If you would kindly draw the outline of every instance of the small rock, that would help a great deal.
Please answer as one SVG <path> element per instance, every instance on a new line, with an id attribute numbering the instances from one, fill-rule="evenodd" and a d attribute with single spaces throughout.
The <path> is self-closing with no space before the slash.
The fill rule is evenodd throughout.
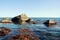
<path id="1" fill-rule="evenodd" d="M 26 20 L 27 23 L 32 24 L 36 24 L 36 22 L 34 20 L 30 19 Z"/>
<path id="2" fill-rule="evenodd" d="M 42 24 L 44 24 L 48 27 L 52 27 L 52 26 L 56 25 L 56 22 L 55 22 L 51 20 L 47 20 L 47 21 Z"/>

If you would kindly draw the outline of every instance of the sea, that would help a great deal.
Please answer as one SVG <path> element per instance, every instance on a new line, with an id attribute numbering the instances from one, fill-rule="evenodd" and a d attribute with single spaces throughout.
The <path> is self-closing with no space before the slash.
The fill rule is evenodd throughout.
<path id="1" fill-rule="evenodd" d="M 3 27 L 11 29 L 11 32 L 5 36 L 4 37 L 0 37 L 0 40 L 8 40 L 8 37 L 9 39 L 12 35 L 19 34 L 18 30 L 23 28 L 27 28 L 33 30 L 34 35 L 38 35 L 40 40 L 60 40 L 60 18 L 30 18 L 37 22 L 37 24 L 30 24 L 22 25 L 11 23 L 12 24 L 5 23 L 7 24 L 0 23 L 0 27 Z M 54 25 L 53 27 L 48 27 L 43 24 L 46 20 L 49 20 L 50 19 L 58 23 L 56 24 L 58 25 Z M 1 21 L 5 18 L 0 18 L 0 22 Z M 9 18 L 10 21 L 12 18 Z"/>

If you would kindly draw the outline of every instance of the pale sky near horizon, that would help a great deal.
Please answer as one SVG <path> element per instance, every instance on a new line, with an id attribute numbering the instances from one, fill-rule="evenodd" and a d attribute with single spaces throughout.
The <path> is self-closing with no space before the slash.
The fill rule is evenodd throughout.
<path id="1" fill-rule="evenodd" d="M 23 13 L 25 13 L 30 17 L 60 17 L 60 0 L 0 0 L 0 17 L 13 17 L 19 15 Z"/>

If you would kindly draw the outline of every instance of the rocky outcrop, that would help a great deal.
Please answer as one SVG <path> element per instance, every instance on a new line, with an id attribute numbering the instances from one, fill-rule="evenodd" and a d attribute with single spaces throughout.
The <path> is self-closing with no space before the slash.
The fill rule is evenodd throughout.
<path id="1" fill-rule="evenodd" d="M 44 24 L 48 27 L 51 27 L 57 24 L 57 23 L 51 20 L 47 20 L 47 21 L 42 24 Z"/>
<path id="2" fill-rule="evenodd" d="M 15 18 L 12 18 L 12 22 L 15 24 L 19 24 L 21 21 L 20 22 L 21 19 L 17 17 L 13 17 Z"/>
<path id="3" fill-rule="evenodd" d="M 4 27 L 0 27 L 0 36 L 4 36 L 8 34 L 11 30 Z"/>
<path id="4" fill-rule="evenodd" d="M 12 22 L 15 24 L 26 24 L 27 23 L 32 24 L 36 24 L 36 22 L 29 18 L 28 18 L 26 14 L 22 14 L 18 16 L 17 16 L 13 18 L 12 17 Z"/>

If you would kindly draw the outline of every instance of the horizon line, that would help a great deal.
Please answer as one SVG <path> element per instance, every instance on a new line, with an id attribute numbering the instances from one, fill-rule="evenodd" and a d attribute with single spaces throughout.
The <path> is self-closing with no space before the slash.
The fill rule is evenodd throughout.
<path id="1" fill-rule="evenodd" d="M 60 18 L 60 17 L 32 17 L 32 18 Z M 4 16 L 9 18 L 8 16 Z M 0 18 L 4 18 L 4 17 L 0 17 Z M 13 17 L 10 17 L 10 18 L 13 18 Z M 31 17 L 28 17 L 28 18 L 31 18 Z M 14 17 L 16 17 L 14 16 Z"/>

